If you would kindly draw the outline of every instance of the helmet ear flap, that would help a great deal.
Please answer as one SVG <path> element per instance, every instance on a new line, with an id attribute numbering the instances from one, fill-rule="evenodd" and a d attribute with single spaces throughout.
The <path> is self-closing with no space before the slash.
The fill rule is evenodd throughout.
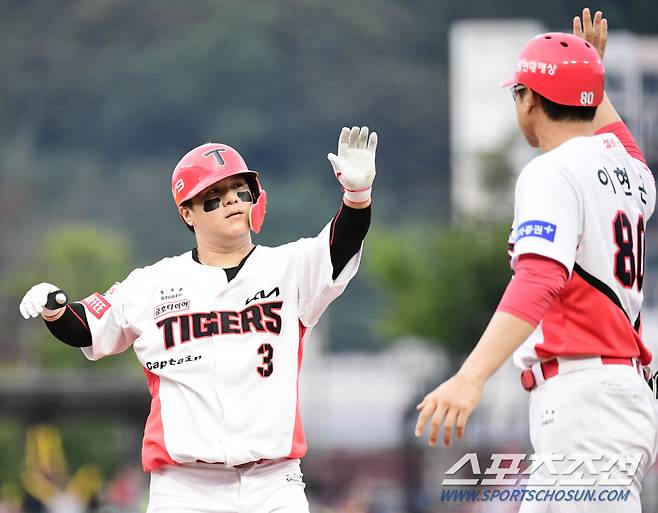
<path id="1" fill-rule="evenodd" d="M 255 202 L 250 208 L 249 213 L 249 223 L 250 227 L 255 233 L 259 233 L 265 218 L 266 210 L 267 199 L 267 195 L 265 190 L 261 190 L 257 200 Z"/>

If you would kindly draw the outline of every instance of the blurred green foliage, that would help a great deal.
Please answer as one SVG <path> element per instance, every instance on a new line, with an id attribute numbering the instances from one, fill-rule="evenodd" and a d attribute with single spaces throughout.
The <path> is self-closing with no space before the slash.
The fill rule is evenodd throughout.
<path id="1" fill-rule="evenodd" d="M 19 420 L 11 418 L 0 418 L 0 446 L 3 452 L 3 456 L 0 460 L 0 483 L 13 483 L 18 487 L 18 480 L 20 473 L 22 461 L 24 454 L 23 425 Z"/>
<path id="2" fill-rule="evenodd" d="M 98 465 L 104 476 L 111 476 L 117 469 L 121 463 L 120 459 L 122 438 L 121 427 L 118 423 L 105 418 L 99 419 L 79 417 L 58 422 L 57 426 L 61 434 L 69 472 L 71 474 L 84 465 L 93 462 Z M 139 460 L 136 453 L 133 458 L 136 464 Z"/>
<path id="3" fill-rule="evenodd" d="M 48 282 L 64 288 L 72 300 L 80 300 L 94 291 L 104 292 L 115 282 L 126 276 L 130 269 L 131 257 L 131 245 L 124 237 L 111 230 L 89 225 L 66 225 L 51 229 L 39 244 L 36 253 L 31 256 L 18 271 L 3 278 L 3 289 L 13 296 L 19 296 L 36 283 Z M 18 325 L 18 337 L 25 367 L 40 368 L 47 372 L 67 371 L 73 368 L 82 368 L 90 364 L 79 350 L 65 346 L 53 338 L 39 318 L 30 322 L 23 322 Z M 130 369 L 137 371 L 141 368 L 129 351 L 122 355 L 98 361 L 95 366 L 121 368 L 125 372 Z"/>
<path id="4" fill-rule="evenodd" d="M 472 221 L 440 227 L 419 225 L 413 228 L 391 231 L 380 228 L 369 236 L 372 253 L 368 268 L 384 293 L 387 312 L 381 325 L 381 334 L 388 338 L 406 335 L 414 335 L 428 339 L 446 349 L 452 356 L 457 357 L 467 352 L 475 345 L 491 317 L 510 278 L 510 268 L 505 250 L 509 225 L 494 225 Z"/>
<path id="5" fill-rule="evenodd" d="M 216 0 L 137 2 L 129 0 L 7 0 L 0 5 L 0 240 L 4 241 L 0 259 L 0 280 L 23 270 L 47 234 L 65 221 L 107 226 L 135 244 L 131 268 L 189 249 L 194 240 L 181 225 L 170 197 L 169 182 L 174 163 L 191 147 L 211 139 L 238 147 L 252 168 L 259 170 L 271 197 L 266 225 L 257 242 L 274 245 L 318 232 L 337 209 L 340 195 L 325 155 L 334 148 L 340 126 L 365 123 L 379 131 L 378 172 L 375 195 L 375 217 L 382 224 L 402 226 L 423 218 L 430 224 L 447 219 L 449 211 L 448 32 L 451 23 L 462 18 L 538 18 L 552 29 L 566 29 L 580 5 L 553 2 L 538 10 L 534 4 L 517 1 L 453 3 L 430 0 L 384 0 L 312 2 L 298 0 L 262 1 Z M 331 348 L 375 348 L 376 334 L 363 330 L 365 312 L 352 307 L 373 293 L 360 276 L 329 312 L 342 320 L 332 332 Z M 614 29 L 628 27 L 637 32 L 653 32 L 658 6 L 654 1 L 601 1 Z M 17 327 L 16 306 L 23 291 L 1 292 L 2 325 Z M 16 342 L 9 340 L 6 358 L 15 356 Z M 70 288 L 61 274 L 52 281 Z M 103 287 L 97 279 L 84 293 Z"/>

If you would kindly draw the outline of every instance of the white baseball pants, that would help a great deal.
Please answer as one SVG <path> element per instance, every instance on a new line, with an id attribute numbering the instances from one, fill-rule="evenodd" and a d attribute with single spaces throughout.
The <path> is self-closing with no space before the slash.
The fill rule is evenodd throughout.
<path id="1" fill-rule="evenodd" d="M 305 486 L 300 468 L 300 459 L 279 459 L 260 463 L 244 469 L 228 468 L 222 465 L 200 464 L 173 466 L 165 466 L 151 473 L 150 497 L 147 513 L 309 513 L 309 506 L 304 492 Z"/>
<path id="2" fill-rule="evenodd" d="M 560 362 L 561 373 L 547 380 L 531 392 L 529 407 L 530 435 L 535 453 L 554 453 L 566 455 L 589 454 L 603 454 L 603 461 L 622 455 L 642 455 L 641 462 L 629 486 L 562 486 L 563 491 L 575 488 L 593 490 L 597 500 L 583 501 L 525 501 L 518 513 L 641 513 L 642 507 L 640 502 L 641 480 L 655 460 L 657 445 L 657 424 L 656 401 L 646 383 L 634 367 L 623 365 L 602 365 L 593 359 Z M 599 496 L 600 491 L 606 493 L 613 488 L 631 492 L 624 502 L 605 500 L 605 495 Z M 589 473 L 584 465 L 576 470 L 584 475 L 571 474 L 577 479 L 600 478 L 598 467 L 595 474 Z M 544 465 L 530 477 L 531 481 L 550 478 Z M 609 477 L 630 479 L 616 465 Z M 563 464 L 557 464 L 558 472 L 566 470 L 565 465 L 573 466 L 573 459 Z M 538 485 L 535 489 L 549 489 L 552 487 Z"/>

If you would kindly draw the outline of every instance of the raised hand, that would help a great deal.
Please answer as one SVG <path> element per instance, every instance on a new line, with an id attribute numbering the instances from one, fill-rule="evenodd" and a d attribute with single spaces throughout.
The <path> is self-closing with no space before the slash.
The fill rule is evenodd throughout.
<path id="1" fill-rule="evenodd" d="M 573 20 L 573 34 L 584 39 L 592 45 L 598 52 L 603 60 L 607 42 L 608 32 L 607 19 L 603 18 L 603 13 L 597 10 L 592 20 L 589 8 L 584 8 L 582 12 L 582 21 L 579 16 L 575 16 Z"/>
<path id="2" fill-rule="evenodd" d="M 376 174 L 375 161 L 376 148 L 378 139 L 376 132 L 369 133 L 368 127 L 353 126 L 351 130 L 345 127 L 341 131 L 338 144 L 338 154 L 329 153 L 327 157 L 331 164 L 338 180 L 345 190 L 345 199 L 355 204 L 364 204 L 370 202 L 371 188 Z"/>

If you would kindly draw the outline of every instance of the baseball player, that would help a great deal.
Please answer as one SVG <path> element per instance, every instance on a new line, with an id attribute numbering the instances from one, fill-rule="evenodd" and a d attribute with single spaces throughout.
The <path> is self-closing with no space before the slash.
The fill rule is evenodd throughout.
<path id="1" fill-rule="evenodd" d="M 266 214 L 266 196 L 256 172 L 250 169 L 236 150 L 224 144 L 209 143 L 190 150 L 175 167 L 172 178 L 172 193 L 182 220 L 196 237 L 196 249 L 135 270 L 103 294 L 95 292 L 82 301 L 66 303 L 65 294 L 56 286 L 42 282 L 29 290 L 19 306 L 24 318 L 42 316 L 53 335 L 68 345 L 80 347 L 90 361 L 121 352 L 132 346 L 144 370 L 153 401 L 143 437 L 142 467 L 151 474 L 149 513 L 308 513 L 299 459 L 307 448 L 299 412 L 298 381 L 305 340 L 327 307 L 340 294 L 358 270 L 362 244 L 370 223 L 371 186 L 375 177 L 376 133 L 357 126 L 341 130 L 337 154 L 327 155 L 344 192 L 340 210 L 316 238 L 306 238 L 274 248 L 253 244 L 250 231 L 259 232 Z"/>
<path id="2" fill-rule="evenodd" d="M 458 372 L 422 399 L 415 434 L 420 437 L 429 422 L 429 445 L 435 445 L 442 424 L 444 445 L 449 446 L 454 431 L 461 439 L 469 416 L 479 402 L 485 381 L 514 353 L 514 360 L 522 369 L 522 386 L 530 392 L 529 416 L 531 441 L 536 454 L 557 453 L 567 458 L 554 463 L 557 471 L 566 473 L 580 453 L 599 455 L 598 468 L 614 464 L 609 475 L 598 475 L 586 465 L 578 465 L 569 477 L 572 485 L 591 485 L 588 475 L 620 482 L 630 477 L 619 469 L 625 463 L 614 458 L 629 457 L 638 465 L 629 487 L 630 495 L 626 502 L 524 502 L 521 511 L 590 512 L 640 512 L 641 480 L 656 454 L 656 406 L 640 370 L 651 361 L 651 354 L 642 342 L 640 314 L 644 273 L 644 236 L 647 222 L 654 210 L 656 195 L 654 179 L 634 139 L 604 93 L 604 70 L 602 62 L 607 39 L 607 22 L 598 11 L 593 20 L 588 9 L 574 19 L 574 34 L 549 33 L 536 36 L 523 49 L 512 80 L 502 85 L 511 86 L 520 128 L 529 144 L 542 152 L 524 167 L 516 184 L 514 218 L 509 244 L 513 276 L 485 332 Z M 551 484 L 550 476 L 560 482 L 544 465 L 532 475 L 531 484 Z"/>

